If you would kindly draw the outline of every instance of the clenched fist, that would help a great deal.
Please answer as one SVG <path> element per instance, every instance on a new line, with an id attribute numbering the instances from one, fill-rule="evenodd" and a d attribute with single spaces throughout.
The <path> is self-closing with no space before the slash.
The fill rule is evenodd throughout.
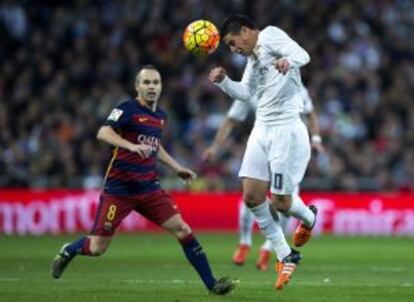
<path id="1" fill-rule="evenodd" d="M 273 63 L 273 64 L 278 71 L 284 75 L 286 74 L 290 66 L 289 62 L 286 58 L 282 58 L 277 60 Z"/>
<path id="2" fill-rule="evenodd" d="M 221 67 L 216 67 L 211 70 L 209 74 L 208 78 L 211 83 L 218 83 L 222 82 L 226 74 L 226 70 L 223 67 L 219 66 Z"/>

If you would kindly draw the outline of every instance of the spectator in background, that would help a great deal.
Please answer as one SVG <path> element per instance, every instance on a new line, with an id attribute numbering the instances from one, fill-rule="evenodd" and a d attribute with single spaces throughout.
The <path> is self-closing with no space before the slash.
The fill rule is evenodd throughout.
<path id="1" fill-rule="evenodd" d="M 88 141 L 93 137 L 109 109 L 131 92 L 133 87 L 128 86 L 136 68 L 146 62 L 159 66 L 166 82 L 163 102 L 171 113 L 169 126 L 163 143 L 174 156 L 182 157 L 184 161 L 198 164 L 197 170 L 204 171 L 201 151 L 212 137 L 227 109 L 222 94 L 206 84 L 205 71 L 217 63 L 224 64 L 231 75 L 240 77 L 244 62 L 239 56 L 224 57 L 221 50 L 204 59 L 194 58 L 181 47 L 181 34 L 187 24 L 197 18 L 207 18 L 216 23 L 230 12 L 246 14 L 260 24 L 277 23 L 307 49 L 312 57 L 318 58 L 303 70 L 303 79 L 313 98 L 319 100 L 315 105 L 327 149 L 324 155 L 312 160 L 303 184 L 303 189 L 376 190 L 414 190 L 414 163 L 410 155 L 414 153 L 414 101 L 414 43 L 409 15 L 414 9 L 413 1 L 331 1 L 325 4 L 318 1 L 207 1 L 202 3 L 191 1 L 117 1 L 38 4 L 28 0 L 18 1 L 7 0 L 0 5 L 0 131 L 0 186 L 45 187 L 90 187 L 99 185 L 99 180 L 90 181 L 91 175 L 102 175 L 109 151 L 105 145 L 87 147 Z M 212 171 L 206 171 L 208 176 L 200 180 L 198 189 L 223 190 L 237 190 L 240 185 L 234 172 L 241 159 L 241 148 L 248 132 L 240 128 L 238 134 L 228 142 L 228 150 L 221 155 L 226 163 Z M 173 176 L 164 171 L 163 179 L 166 185 L 176 186 Z M 171 143 L 179 138 L 179 144 Z"/>

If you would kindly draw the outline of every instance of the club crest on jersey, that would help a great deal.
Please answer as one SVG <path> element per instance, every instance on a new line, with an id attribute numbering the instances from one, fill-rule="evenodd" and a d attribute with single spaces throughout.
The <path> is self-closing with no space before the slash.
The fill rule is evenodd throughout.
<path id="1" fill-rule="evenodd" d="M 104 230 L 107 231 L 111 231 L 112 229 L 112 222 L 108 221 L 105 221 L 104 224 Z"/>
<path id="2" fill-rule="evenodd" d="M 121 116 L 123 114 L 123 110 L 117 109 L 115 107 L 115 110 L 114 108 L 108 117 L 108 120 L 115 121 L 115 122 L 118 121 L 118 120 Z"/>

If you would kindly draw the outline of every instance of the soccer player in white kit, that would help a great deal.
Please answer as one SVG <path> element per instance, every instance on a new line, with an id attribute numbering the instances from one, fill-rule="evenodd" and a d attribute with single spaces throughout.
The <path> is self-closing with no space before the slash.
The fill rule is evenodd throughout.
<path id="1" fill-rule="evenodd" d="M 275 289 L 281 289 L 288 283 L 302 256 L 300 252 L 291 248 L 287 242 L 279 222 L 274 220 L 266 197 L 270 187 L 272 205 L 278 211 L 299 218 L 301 222 L 293 237 L 294 246 L 302 246 L 310 239 L 312 229 L 316 221 L 316 206 L 307 207 L 298 195 L 292 195 L 294 189 L 303 178 L 310 156 L 310 146 L 307 128 L 300 119 L 301 101 L 299 90 L 301 83 L 299 68 L 311 61 L 308 53 L 279 28 L 274 26 L 269 26 L 260 31 L 256 27 L 248 18 L 238 15 L 231 15 L 224 22 L 220 31 L 222 39 L 232 51 L 248 57 L 241 83 L 231 80 L 223 67 L 213 68 L 209 74 L 209 81 L 217 84 L 220 89 L 234 99 L 246 102 L 256 99 L 257 104 L 255 124 L 249 138 L 239 174 L 242 178 L 243 192 L 243 199 L 254 215 L 258 226 L 270 241 L 279 261 L 276 268 L 278 275 L 275 285 Z"/>
<path id="2" fill-rule="evenodd" d="M 239 123 L 243 122 L 247 119 L 249 112 L 255 110 L 257 103 L 252 103 L 252 99 L 249 103 L 234 100 L 232 105 L 227 113 L 227 117 L 218 130 L 211 146 L 206 149 L 203 155 L 203 160 L 210 161 L 216 157 L 220 149 L 224 144 L 234 127 Z M 252 231 L 254 224 L 254 217 L 252 213 L 247 207 L 244 202 L 241 202 L 239 212 L 239 244 L 232 258 L 234 264 L 239 265 L 244 264 L 250 251 L 252 243 Z M 321 138 L 317 118 L 312 101 L 306 88 L 302 84 L 300 91 L 303 104 L 302 114 L 306 119 L 308 123 L 308 128 L 311 135 L 311 146 L 317 153 L 323 153 L 324 149 Z M 262 245 L 260 249 L 259 256 L 256 262 L 257 269 L 264 271 L 268 269 L 268 263 L 271 257 L 272 251 L 272 243 L 267 239 Z M 288 235 L 289 217 L 278 212 L 278 218 L 285 235 Z M 292 194 L 299 194 L 299 186 L 296 186 Z"/>

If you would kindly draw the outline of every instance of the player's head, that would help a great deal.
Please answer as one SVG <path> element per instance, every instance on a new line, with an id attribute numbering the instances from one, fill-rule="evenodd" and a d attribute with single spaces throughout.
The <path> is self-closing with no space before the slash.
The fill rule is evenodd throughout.
<path id="1" fill-rule="evenodd" d="M 151 106 L 157 102 L 160 96 L 162 89 L 162 85 L 161 76 L 158 70 L 154 66 L 150 65 L 146 65 L 140 69 L 136 75 L 135 80 L 135 87 L 138 94 L 138 99 L 144 102 L 148 105 Z"/>
<path id="2" fill-rule="evenodd" d="M 231 52 L 238 53 L 242 54 L 247 56 L 251 54 L 257 42 L 258 31 L 256 25 L 248 17 L 241 15 L 229 15 L 224 21 L 221 26 L 220 30 L 220 34 L 222 38 L 226 45 L 230 48 Z"/>

